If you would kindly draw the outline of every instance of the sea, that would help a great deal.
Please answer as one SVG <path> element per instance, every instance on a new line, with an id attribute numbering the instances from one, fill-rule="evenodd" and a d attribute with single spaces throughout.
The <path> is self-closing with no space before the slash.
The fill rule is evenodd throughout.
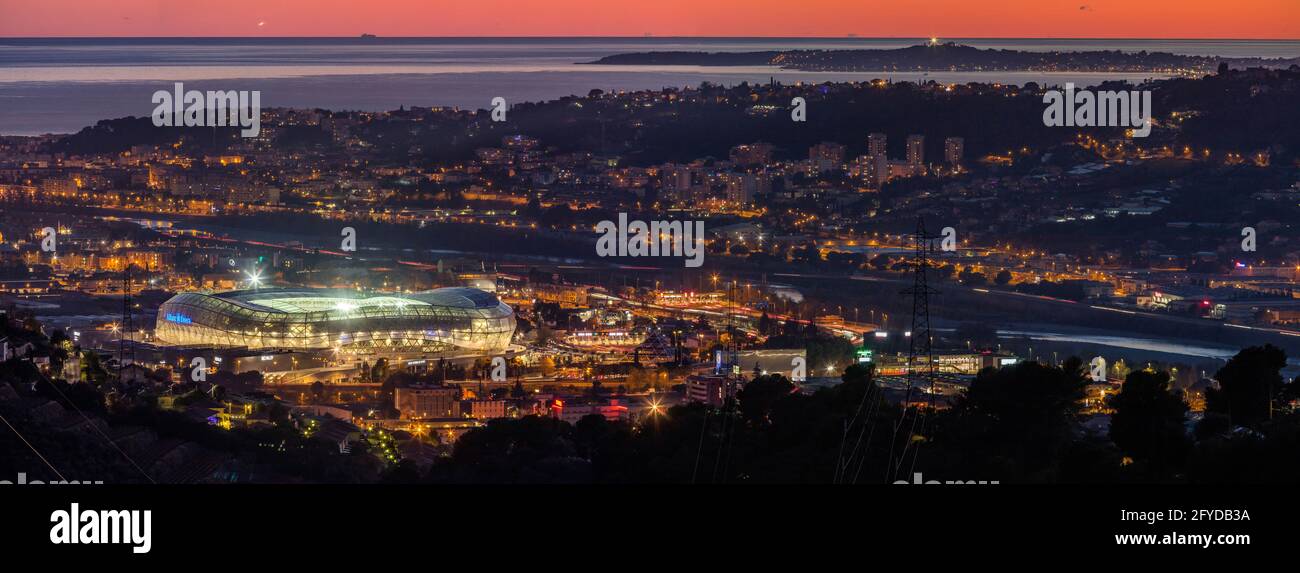
<path id="1" fill-rule="evenodd" d="M 1137 82 L 1152 77 L 1148 74 L 1001 72 L 802 72 L 763 66 L 727 67 L 673 66 L 592 66 L 583 64 L 607 55 L 649 51 L 731 52 L 800 49 L 890 49 L 925 43 L 927 38 L 354 38 L 0 38 L 0 135 L 70 134 L 104 119 L 149 115 L 153 109 L 152 94 L 182 81 L 189 90 L 260 90 L 262 106 L 377 111 L 409 107 L 488 108 L 493 98 L 502 97 L 511 103 L 586 94 L 593 89 L 612 91 L 694 86 L 701 83 L 862 81 L 879 78 L 949 83 L 984 82 L 1094 85 L 1104 80 L 1121 79 Z M 1300 57 L 1300 41 L 1211 40 L 989 39 L 940 39 L 983 48 L 1044 51 L 1141 50 L 1232 57 Z"/>

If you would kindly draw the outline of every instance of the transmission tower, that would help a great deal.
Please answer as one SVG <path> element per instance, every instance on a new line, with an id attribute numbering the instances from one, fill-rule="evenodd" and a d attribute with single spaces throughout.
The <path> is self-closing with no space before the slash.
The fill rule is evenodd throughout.
<path id="1" fill-rule="evenodd" d="M 131 305 L 131 294 L 130 265 L 128 264 L 123 275 L 123 302 L 122 315 L 120 323 L 118 363 L 118 375 L 120 383 L 126 360 L 126 339 L 132 331 L 133 327 Z M 133 340 L 132 341 L 131 347 L 133 358 L 131 363 L 134 363 L 134 356 L 135 350 Z"/>
<path id="2" fill-rule="evenodd" d="M 936 373 L 933 349 L 933 335 L 930 322 L 929 304 L 931 296 L 939 292 L 928 285 L 928 274 L 935 236 L 927 235 L 923 218 L 918 217 L 916 229 L 913 236 L 913 285 L 900 293 L 912 299 L 912 316 L 906 372 L 906 388 L 904 396 L 902 414 L 895 429 L 895 444 L 898 431 L 907 421 L 910 411 L 912 418 L 902 452 L 895 463 L 892 453 L 893 447 L 891 443 L 891 467 L 895 479 L 916 434 L 918 418 L 922 417 L 921 412 L 912 412 L 911 401 L 914 389 L 925 387 L 929 396 L 926 411 L 932 411 L 935 406 L 935 383 Z"/>
<path id="3" fill-rule="evenodd" d="M 928 277 L 934 236 L 927 235 L 923 218 L 918 218 L 916 231 L 913 238 L 914 243 L 913 266 L 913 286 L 905 290 L 901 293 L 912 298 L 913 303 L 907 372 L 909 393 L 912 387 L 927 383 L 930 396 L 929 407 L 934 408 L 934 398 L 935 364 L 933 352 L 933 335 L 930 324 L 929 301 L 931 295 L 935 295 L 939 292 L 928 285 Z M 918 369 L 918 361 L 924 361 Z"/>
<path id="4" fill-rule="evenodd" d="M 733 319 L 737 309 L 738 284 L 734 279 L 728 286 L 726 326 L 729 339 L 722 349 L 726 357 L 724 364 L 726 369 L 723 385 L 724 391 L 722 408 L 719 414 L 720 418 L 721 434 L 719 438 L 719 446 L 712 476 L 713 483 L 726 482 L 731 452 L 730 448 L 737 421 L 736 395 L 742 383 L 743 373 L 737 368 L 739 344 L 737 334 Z"/>

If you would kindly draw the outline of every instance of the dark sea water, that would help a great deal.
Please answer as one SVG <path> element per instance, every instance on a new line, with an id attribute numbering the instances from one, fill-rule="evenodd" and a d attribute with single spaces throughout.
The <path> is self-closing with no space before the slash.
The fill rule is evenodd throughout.
<path id="1" fill-rule="evenodd" d="M 750 51 L 796 49 L 886 49 L 916 45 L 925 39 L 791 38 L 384 38 L 158 39 L 0 39 L 0 136 L 74 132 L 101 119 L 148 115 L 152 110 L 151 94 L 180 80 L 188 89 L 261 90 L 263 107 L 303 107 L 381 111 L 404 106 L 450 106 L 485 109 L 495 96 L 511 102 L 534 101 L 586 93 L 592 89 L 626 90 L 698 85 L 705 81 L 727 84 L 775 80 L 786 82 L 861 81 L 885 76 L 895 80 L 982 81 L 1092 84 L 1118 78 L 1139 81 L 1149 76 L 1130 74 L 1004 72 L 860 73 L 786 71 L 768 67 L 626 66 L 587 66 L 579 64 L 612 54 L 647 51 Z M 1043 51 L 1140 50 L 1234 57 L 1300 57 L 1300 41 L 1166 40 L 944 39 L 978 47 Z"/>

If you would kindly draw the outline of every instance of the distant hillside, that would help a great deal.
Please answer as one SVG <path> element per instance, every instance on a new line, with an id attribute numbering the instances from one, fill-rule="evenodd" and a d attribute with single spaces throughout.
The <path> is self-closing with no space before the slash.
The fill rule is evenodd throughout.
<path id="1" fill-rule="evenodd" d="M 716 66 L 769 65 L 789 69 L 812 71 L 1078 71 L 1180 73 L 1206 73 L 1216 70 L 1222 62 L 1237 70 L 1252 67 L 1284 68 L 1300 64 L 1300 58 L 1229 58 L 1183 55 L 1160 52 L 1085 51 L 1075 52 L 1041 52 L 998 49 L 982 49 L 953 43 L 920 45 L 895 49 L 801 50 L 728 53 L 684 52 L 649 52 L 612 55 L 587 63 L 595 65 L 683 65 Z"/>

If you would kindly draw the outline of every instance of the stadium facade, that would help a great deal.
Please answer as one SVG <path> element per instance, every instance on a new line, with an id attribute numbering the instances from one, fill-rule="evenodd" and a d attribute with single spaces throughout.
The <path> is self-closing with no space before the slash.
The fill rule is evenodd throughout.
<path id="1" fill-rule="evenodd" d="M 160 343 L 173 346 L 206 346 L 266 349 L 418 352 L 439 351 L 501 352 L 508 348 L 517 323 L 512 309 L 491 293 L 473 288 L 453 287 L 396 296 L 368 296 L 354 291 L 326 289 L 272 288 L 211 294 L 181 293 L 161 304 L 156 321 L 155 336 Z"/>

